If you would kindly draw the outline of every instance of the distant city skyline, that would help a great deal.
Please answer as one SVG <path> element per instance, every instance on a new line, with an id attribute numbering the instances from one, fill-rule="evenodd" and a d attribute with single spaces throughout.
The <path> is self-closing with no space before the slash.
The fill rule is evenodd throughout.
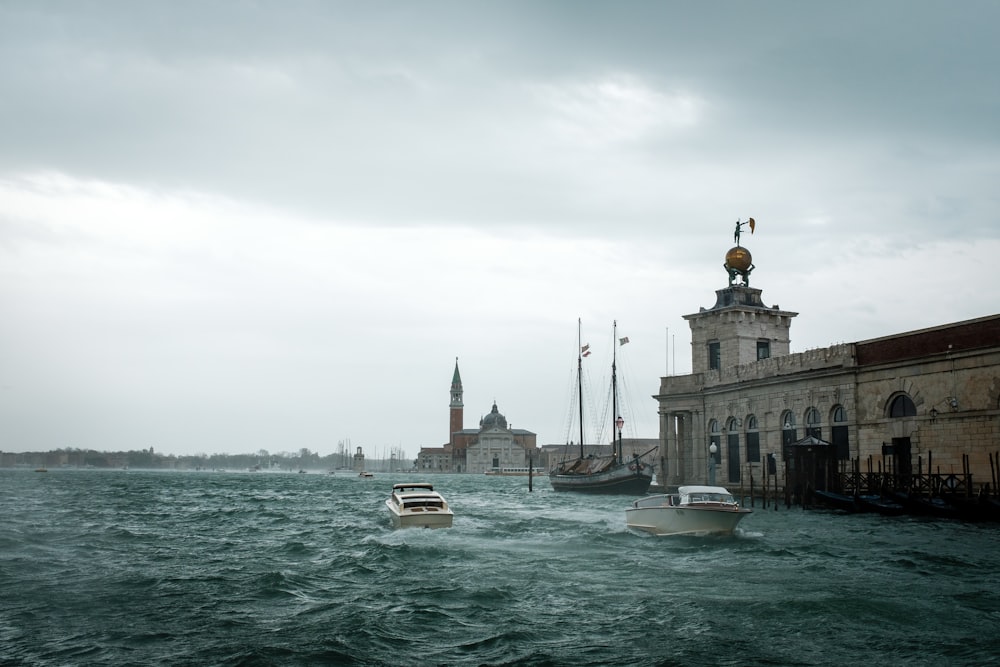
<path id="1" fill-rule="evenodd" d="M 302 450 L 298 452 L 246 452 L 178 455 L 150 449 L 115 451 L 72 449 L 20 452 L 0 451 L 0 468 L 47 466 L 58 468 L 102 468 L 255 471 L 323 471 L 352 470 L 357 467 L 356 451 L 340 450 L 327 454 Z M 365 454 L 362 460 L 363 469 L 373 472 L 388 472 L 412 469 L 414 462 L 395 449 L 370 456 Z"/>

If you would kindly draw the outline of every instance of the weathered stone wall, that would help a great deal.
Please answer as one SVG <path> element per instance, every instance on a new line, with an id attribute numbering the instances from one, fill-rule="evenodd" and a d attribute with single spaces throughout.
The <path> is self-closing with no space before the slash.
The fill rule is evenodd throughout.
<path id="1" fill-rule="evenodd" d="M 858 377 L 859 410 L 857 415 L 860 457 L 865 460 L 869 454 L 879 458 L 882 444 L 896 438 L 911 438 L 911 462 L 915 470 L 920 462 L 924 472 L 963 473 L 963 455 L 968 455 L 974 484 L 991 482 L 989 455 L 1000 453 L 1000 352 L 995 345 L 993 350 L 981 350 L 934 356 L 930 358 L 869 366 Z M 892 397 L 904 392 L 914 401 L 917 416 L 891 419 L 887 413 Z M 934 470 L 926 469 L 930 458 Z"/>
<path id="2" fill-rule="evenodd" d="M 868 347 L 863 365 L 858 362 L 857 343 L 842 344 L 691 375 L 661 378 L 660 390 L 661 440 L 667 455 L 668 483 L 705 482 L 708 474 L 709 425 L 714 418 L 720 426 L 722 465 L 717 468 L 716 481 L 725 484 L 739 483 L 730 478 L 725 426 L 731 416 L 740 420 L 739 434 L 742 476 L 752 469 L 759 480 L 760 465 L 748 468 L 745 461 L 748 416 L 757 420 L 762 462 L 768 453 L 776 454 L 782 476 L 782 436 L 785 419 L 790 417 L 796 439 L 805 436 L 805 415 L 811 407 L 820 412 L 820 438 L 831 440 L 833 411 L 838 405 L 845 410 L 851 459 L 882 461 L 883 445 L 895 438 L 910 438 L 912 471 L 963 473 L 963 455 L 968 455 L 975 488 L 992 480 L 989 454 L 1000 455 L 1000 336 L 991 339 L 992 326 L 1000 324 L 1000 317 L 955 325 L 956 336 L 945 326 L 931 331 L 939 340 L 903 334 L 900 346 L 893 346 L 891 338 L 879 339 L 877 348 Z M 892 399 L 904 392 L 916 406 L 916 416 L 891 418 L 888 412 Z M 913 351 L 945 350 L 913 358 Z M 683 433 L 676 433 L 678 420 L 684 423 Z M 934 470 L 926 468 L 930 459 Z"/>

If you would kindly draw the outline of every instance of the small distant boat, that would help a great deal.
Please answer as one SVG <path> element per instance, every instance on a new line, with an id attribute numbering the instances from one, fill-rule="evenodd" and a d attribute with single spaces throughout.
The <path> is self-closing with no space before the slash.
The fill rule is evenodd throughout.
<path id="1" fill-rule="evenodd" d="M 733 495 L 721 486 L 680 486 L 677 494 L 657 494 L 633 501 L 632 507 L 626 509 L 626 524 L 628 528 L 646 532 L 659 536 L 676 535 L 695 535 L 732 534 L 740 521 L 753 510 L 740 507 Z"/>
<path id="2" fill-rule="evenodd" d="M 453 525 L 453 512 L 441 494 L 433 490 L 432 484 L 425 483 L 394 484 L 391 496 L 385 502 L 390 514 L 393 527 L 398 528 L 418 527 L 429 528 L 447 528 Z"/>
<path id="3" fill-rule="evenodd" d="M 491 468 L 483 473 L 488 476 L 529 476 L 527 475 L 541 476 L 546 474 L 544 470 L 540 468 L 516 467 L 504 467 L 502 468 Z"/>
<path id="4" fill-rule="evenodd" d="M 359 473 L 358 477 L 361 478 L 372 478 L 374 477 L 374 473 L 369 472 L 365 471 L 363 471 Z"/>
<path id="5" fill-rule="evenodd" d="M 42 466 L 43 467 L 36 468 L 35 471 L 36 472 L 44 473 L 49 471 L 48 470 L 46 467 Z"/>

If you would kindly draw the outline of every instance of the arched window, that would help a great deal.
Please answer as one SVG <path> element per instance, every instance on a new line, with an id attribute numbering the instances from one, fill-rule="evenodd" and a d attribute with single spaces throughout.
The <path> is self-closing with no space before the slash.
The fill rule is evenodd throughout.
<path id="1" fill-rule="evenodd" d="M 805 416 L 806 430 L 806 436 L 812 436 L 816 438 L 822 439 L 821 430 L 821 420 L 819 411 L 815 407 L 811 407 L 806 410 Z"/>
<path id="2" fill-rule="evenodd" d="M 849 432 L 847 424 L 847 414 L 843 406 L 837 405 L 832 411 L 831 441 L 834 446 L 837 459 L 844 460 L 850 459 L 850 455 Z"/>
<path id="3" fill-rule="evenodd" d="M 782 413 L 781 419 L 782 447 L 783 458 L 788 461 L 789 455 L 789 446 L 797 440 L 796 423 L 795 414 L 787 410 Z"/>
<path id="4" fill-rule="evenodd" d="M 916 416 L 916 407 L 911 398 L 905 394 L 900 394 L 891 400 L 889 408 L 889 416 L 892 418 L 898 418 Z"/>
<path id="5" fill-rule="evenodd" d="M 760 443 L 757 418 L 753 415 L 748 415 L 745 421 L 746 425 L 747 462 L 760 462 Z"/>
<path id="6" fill-rule="evenodd" d="M 740 424 L 740 420 L 734 417 L 727 418 L 727 438 L 726 438 L 728 461 L 728 481 L 737 483 L 740 479 L 740 468 L 741 464 L 740 447 L 740 435 L 739 430 Z"/>

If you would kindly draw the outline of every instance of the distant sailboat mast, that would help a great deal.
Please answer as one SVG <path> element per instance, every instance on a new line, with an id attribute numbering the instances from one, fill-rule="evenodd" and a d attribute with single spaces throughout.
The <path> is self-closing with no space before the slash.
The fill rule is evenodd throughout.
<path id="1" fill-rule="evenodd" d="M 584 459 L 584 439 L 583 435 L 584 431 L 583 398 L 582 385 L 582 358 L 583 354 L 582 339 L 582 321 L 578 317 L 578 393 L 579 415 L 579 428 L 580 458 Z"/>
<path id="2" fill-rule="evenodd" d="M 617 404 L 616 354 L 618 344 L 617 333 L 617 324 L 615 319 L 613 322 L 613 346 L 612 381 L 612 414 L 611 412 L 612 426 L 611 432 L 612 438 L 612 450 L 615 454 L 617 463 L 621 464 L 623 461 L 620 440 L 615 438 L 615 428 L 617 424 L 617 417 L 618 413 Z"/>

